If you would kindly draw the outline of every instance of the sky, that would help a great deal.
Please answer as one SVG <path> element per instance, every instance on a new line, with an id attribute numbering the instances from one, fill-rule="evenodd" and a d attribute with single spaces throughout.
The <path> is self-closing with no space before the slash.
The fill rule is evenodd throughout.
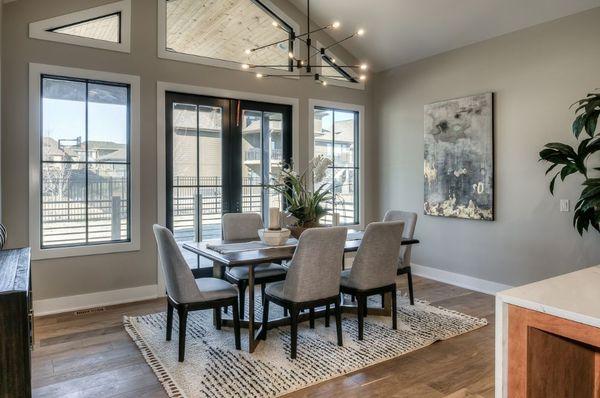
<path id="1" fill-rule="evenodd" d="M 44 137 L 50 137 L 56 139 L 75 139 L 79 137 L 85 142 L 85 102 L 44 98 L 43 103 L 43 131 Z M 109 104 L 89 102 L 89 141 L 107 141 L 124 144 L 127 142 L 127 109 L 126 105 Z"/>

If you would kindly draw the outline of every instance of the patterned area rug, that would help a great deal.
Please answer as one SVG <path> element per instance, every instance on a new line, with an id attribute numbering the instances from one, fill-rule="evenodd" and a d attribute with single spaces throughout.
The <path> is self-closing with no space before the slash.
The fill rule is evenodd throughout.
<path id="1" fill-rule="evenodd" d="M 186 358 L 184 363 L 177 362 L 177 342 L 178 321 L 175 313 L 172 342 L 165 341 L 166 313 L 124 318 L 125 328 L 137 345 L 169 395 L 173 397 L 276 397 L 391 359 L 432 344 L 437 341 L 451 338 L 487 325 L 487 321 L 443 308 L 434 307 L 423 301 L 417 301 L 415 306 L 410 305 L 407 298 L 398 296 L 398 330 L 391 330 L 391 317 L 368 316 L 365 320 L 364 341 L 358 341 L 356 316 L 343 313 L 343 347 L 337 347 L 334 319 L 332 315 L 329 329 L 325 327 L 323 318 L 317 319 L 315 329 L 310 329 L 307 321 L 299 326 L 298 355 L 296 360 L 289 359 L 290 336 L 288 327 L 277 328 L 269 331 L 268 339 L 262 342 L 253 354 L 247 353 L 247 330 L 242 328 L 242 352 L 234 349 L 233 329 L 224 327 L 218 332 L 212 325 L 212 311 L 197 311 L 189 314 L 186 347 Z M 282 316 L 282 308 L 272 304 L 269 317 L 276 318 Z M 368 305 L 378 306 L 378 298 L 373 298 Z M 260 306 L 257 299 L 257 309 L 260 314 Z"/>

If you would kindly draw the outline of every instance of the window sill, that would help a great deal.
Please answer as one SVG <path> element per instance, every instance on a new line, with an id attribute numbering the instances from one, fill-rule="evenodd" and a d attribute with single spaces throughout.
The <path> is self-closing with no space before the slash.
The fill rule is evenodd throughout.
<path id="1" fill-rule="evenodd" d="M 38 260 L 62 258 L 95 255 L 140 251 L 140 246 L 139 242 L 112 243 L 84 246 L 72 247 L 47 248 L 43 249 L 39 248 L 32 248 L 32 260 Z"/>

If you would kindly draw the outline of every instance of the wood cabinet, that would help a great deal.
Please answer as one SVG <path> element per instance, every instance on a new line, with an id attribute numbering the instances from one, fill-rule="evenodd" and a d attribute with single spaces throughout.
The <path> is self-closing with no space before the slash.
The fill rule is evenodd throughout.
<path id="1" fill-rule="evenodd" d="M 0 251 L 0 398 L 18 398 L 31 396 L 31 350 L 33 346 L 33 318 L 31 286 L 30 257 L 30 252 L 28 248 Z"/>
<path id="2" fill-rule="evenodd" d="M 600 265 L 573 272 L 496 293 L 496 398 L 600 398 Z"/>
<path id="3" fill-rule="evenodd" d="M 510 305 L 508 309 L 508 397 L 545 398 L 562 397 L 595 398 L 600 397 L 600 329 L 591 326 L 516 306 Z"/>

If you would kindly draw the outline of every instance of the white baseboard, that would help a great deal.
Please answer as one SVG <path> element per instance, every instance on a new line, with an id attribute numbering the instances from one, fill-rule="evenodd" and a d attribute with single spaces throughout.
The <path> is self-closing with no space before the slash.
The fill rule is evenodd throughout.
<path id="1" fill-rule="evenodd" d="M 503 284 L 487 280 L 477 278 L 462 274 L 446 271 L 431 267 L 419 265 L 413 263 L 411 266 L 413 274 L 426 278 L 453 285 L 479 292 L 494 295 L 500 291 L 512 288 L 513 286 Z"/>
<path id="2" fill-rule="evenodd" d="M 34 300 L 34 312 L 35 316 L 41 316 L 74 311 L 92 308 L 146 300 L 157 298 L 157 285 L 149 285 L 137 287 L 110 291 L 99 292 L 48 299 Z"/>

